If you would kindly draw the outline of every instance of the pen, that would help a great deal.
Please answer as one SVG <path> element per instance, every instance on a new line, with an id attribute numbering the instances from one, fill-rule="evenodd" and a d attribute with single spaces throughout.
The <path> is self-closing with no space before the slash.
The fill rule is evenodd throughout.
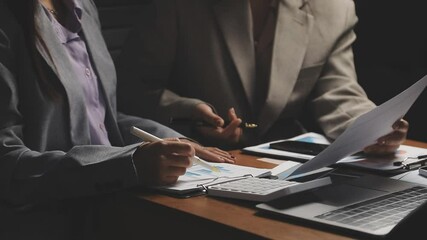
<path id="1" fill-rule="evenodd" d="M 180 125 L 187 124 L 191 124 L 195 126 L 200 127 L 204 126 L 205 127 L 215 127 L 215 126 L 211 124 L 204 121 L 199 120 L 195 120 L 186 118 L 171 118 L 170 120 L 170 124 Z M 239 126 L 240 128 L 253 129 L 258 127 L 258 125 L 254 123 L 252 123 L 242 122 Z M 224 125 L 227 126 L 229 123 L 229 121 L 226 121 Z"/>
<path id="2" fill-rule="evenodd" d="M 163 140 L 157 137 L 138 128 L 133 126 L 130 131 L 133 135 L 145 141 L 153 142 L 158 141 L 163 141 Z M 196 163 L 199 165 L 211 170 L 215 172 L 220 172 L 220 170 L 216 167 L 209 164 L 197 156 L 195 156 L 190 159 L 194 162 L 192 163 Z"/>

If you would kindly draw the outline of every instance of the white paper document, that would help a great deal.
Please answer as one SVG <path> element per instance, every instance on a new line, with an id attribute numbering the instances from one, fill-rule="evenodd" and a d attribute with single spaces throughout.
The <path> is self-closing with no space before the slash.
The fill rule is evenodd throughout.
<path id="1" fill-rule="evenodd" d="M 377 139 L 393 131 L 392 126 L 396 121 L 404 116 L 416 100 L 424 90 L 427 84 L 427 76 L 425 76 L 401 93 L 370 111 L 364 114 L 355 120 L 351 126 L 346 129 L 333 143 L 319 154 L 295 170 L 291 175 L 299 174 L 317 169 L 331 165 L 348 156 L 364 149 L 365 147 L 376 143 Z"/>
<path id="2" fill-rule="evenodd" d="M 427 155 L 427 149 L 405 145 L 401 145 L 394 155 L 380 156 L 363 156 L 365 155 L 348 156 L 336 162 L 343 165 L 385 172 L 389 172 L 403 170 L 403 165 L 397 165 L 396 162 L 403 162 L 410 163 L 410 161 L 417 161 L 416 157 L 420 156 Z M 258 160 L 279 164 L 283 163 L 283 160 L 278 160 L 276 158 L 285 159 L 298 159 L 299 162 L 307 161 L 315 157 L 314 155 L 309 155 L 277 150 L 269 147 L 270 144 L 278 141 L 270 142 L 254 146 L 248 147 L 244 149 L 246 153 L 264 154 L 275 157 L 276 159 L 272 159 L 266 158 Z M 326 138 L 322 135 L 310 132 L 311 133 L 305 133 L 292 138 L 289 140 L 328 144 Z M 293 165 L 294 170 L 302 164 L 300 163 L 297 165 Z M 288 169 L 287 175 L 290 175 L 292 170 Z M 272 171 L 272 176 L 277 175 Z M 281 176 L 285 176 L 283 170 Z M 285 162 L 293 162 L 289 160 Z"/>
<path id="3" fill-rule="evenodd" d="M 301 164 L 301 163 L 296 162 L 292 161 L 282 161 L 282 163 L 278 165 L 274 168 L 270 170 L 272 176 L 276 176 L 284 172 L 297 166 Z"/>
<path id="4" fill-rule="evenodd" d="M 401 145 L 394 155 L 386 156 L 370 156 L 366 158 L 360 158 L 349 156 L 337 162 L 340 164 L 347 165 L 362 168 L 374 170 L 378 170 L 386 172 L 389 171 L 393 171 L 403 169 L 403 164 L 394 164 L 399 162 L 402 163 L 409 163 L 412 161 L 418 161 L 417 157 L 427 155 L 427 149 L 405 145 Z"/>
<path id="5" fill-rule="evenodd" d="M 203 186 L 207 186 L 213 184 L 215 184 L 233 179 L 250 175 L 255 177 L 260 176 L 267 176 L 271 174 L 270 169 L 257 168 L 225 163 L 212 163 L 210 164 L 216 167 L 221 171 L 217 173 L 198 165 L 194 165 L 188 169 L 185 175 L 179 177 L 178 181 L 173 185 L 158 187 L 156 189 L 172 193 L 179 195 L 194 191 L 203 190 Z"/>

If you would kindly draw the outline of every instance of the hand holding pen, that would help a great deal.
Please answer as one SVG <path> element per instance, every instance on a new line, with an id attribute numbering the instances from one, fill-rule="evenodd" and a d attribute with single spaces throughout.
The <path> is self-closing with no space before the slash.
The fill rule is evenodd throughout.
<path id="1" fill-rule="evenodd" d="M 196 128 L 199 133 L 206 138 L 212 141 L 220 141 L 221 143 L 234 144 L 238 143 L 242 135 L 242 127 L 241 129 L 242 119 L 238 118 L 234 109 L 235 108 L 230 108 L 228 112 L 228 120 L 229 122 L 226 126 L 224 119 L 223 119 L 215 113 L 209 105 L 203 103 L 197 105 L 194 112 L 192 119 L 200 119 L 202 120 L 199 125 L 204 125 L 205 123 L 211 127 L 200 127 L 202 126 Z"/>
<path id="2" fill-rule="evenodd" d="M 149 142 L 162 142 L 163 140 L 136 127 L 132 127 L 131 130 L 131 134 L 138 137 L 143 140 Z M 191 154 L 189 157 L 193 164 L 197 164 L 210 170 L 214 172 L 220 172 L 218 168 L 208 163 L 201 159 L 193 153 L 192 157 Z"/>
<path id="3" fill-rule="evenodd" d="M 135 167 L 138 177 L 138 182 L 143 185 L 148 186 L 153 186 L 168 185 L 176 183 L 180 175 L 184 175 L 188 167 L 192 166 L 191 156 L 194 156 L 194 150 L 190 145 L 181 143 L 176 141 L 156 141 L 142 145 L 134 152 L 133 157 Z"/>

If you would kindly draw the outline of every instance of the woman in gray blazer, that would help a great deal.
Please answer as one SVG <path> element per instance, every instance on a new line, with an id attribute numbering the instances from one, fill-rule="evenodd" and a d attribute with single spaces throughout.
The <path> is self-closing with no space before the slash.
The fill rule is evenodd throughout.
<path id="1" fill-rule="evenodd" d="M 90 202 L 65 199 L 100 195 L 139 185 L 149 186 L 175 183 L 191 164 L 190 157 L 197 153 L 208 160 L 220 162 L 233 162 L 232 155 L 215 148 L 204 148 L 190 141 L 184 143 L 174 140 L 150 143 L 143 143 L 129 134 L 130 126 L 137 126 L 157 136 L 179 138 L 183 135 L 152 121 L 125 115 L 116 111 L 116 76 L 115 69 L 102 37 L 96 8 L 92 0 L 38 0 L 18 1 L 0 1 L 0 239 L 18 238 L 47 239 L 85 238 L 92 229 L 87 219 L 94 219 Z"/>

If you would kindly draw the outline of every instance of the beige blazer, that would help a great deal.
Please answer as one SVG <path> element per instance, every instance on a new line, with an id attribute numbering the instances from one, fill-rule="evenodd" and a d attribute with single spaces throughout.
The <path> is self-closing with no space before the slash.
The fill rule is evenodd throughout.
<path id="1" fill-rule="evenodd" d="M 260 123 L 256 133 L 245 137 L 254 142 L 286 137 L 292 134 L 300 133 L 305 130 L 297 123 L 308 111 L 325 135 L 333 139 L 343 132 L 354 119 L 374 107 L 357 81 L 353 60 L 352 45 L 356 37 L 353 30 L 357 20 L 353 2 L 349 0 L 278 0 L 278 12 L 273 49 L 270 79 L 266 79 L 269 88 L 265 105 L 257 116 L 252 115 L 251 93 L 255 76 L 255 58 L 250 5 L 248 0 L 185 0 L 179 1 L 161 0 L 155 2 L 146 9 L 133 32 L 126 43 L 118 65 L 119 87 L 119 108 L 126 112 L 156 119 L 163 123 L 167 124 L 170 117 L 189 116 L 196 103 L 205 102 L 211 104 L 221 116 L 226 117 L 227 108 L 233 107 L 243 119 Z"/>

